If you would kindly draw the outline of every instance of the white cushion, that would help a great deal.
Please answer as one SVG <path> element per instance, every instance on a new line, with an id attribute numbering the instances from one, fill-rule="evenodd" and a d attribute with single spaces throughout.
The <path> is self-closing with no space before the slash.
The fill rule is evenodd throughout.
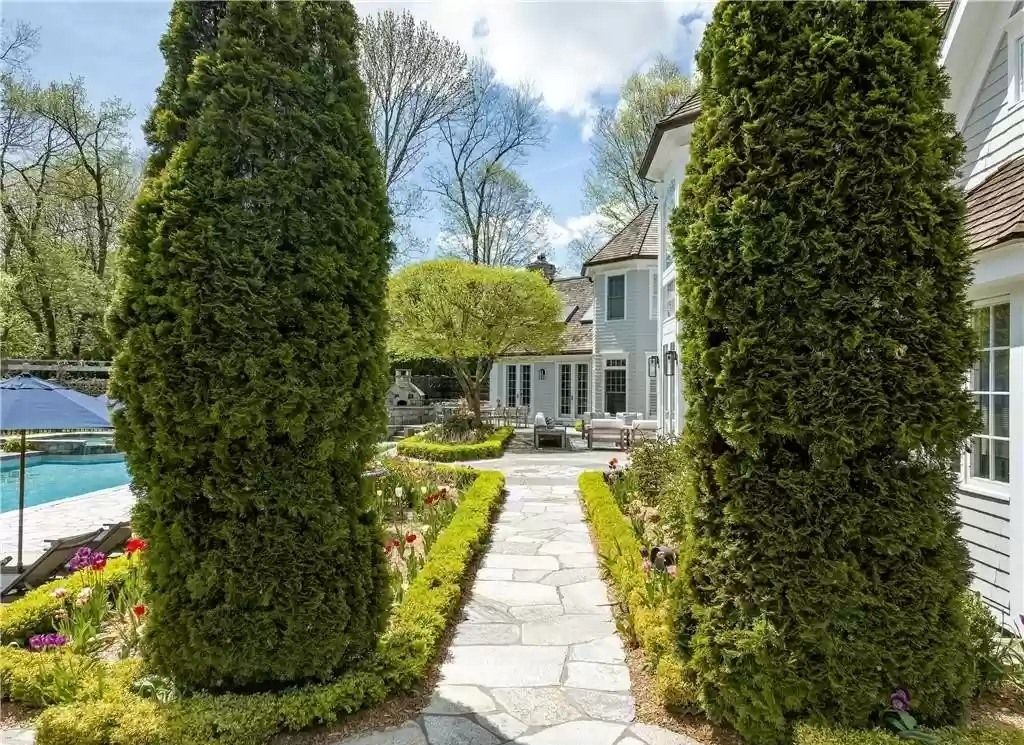
<path id="1" fill-rule="evenodd" d="M 644 420 L 640 419 L 635 421 L 633 425 L 634 429 L 649 431 L 656 431 L 658 428 L 658 420 Z"/>
<path id="2" fill-rule="evenodd" d="M 605 419 L 593 419 L 590 424 L 592 429 L 611 429 L 620 430 L 625 428 L 625 424 L 620 420 L 616 419 Z"/>

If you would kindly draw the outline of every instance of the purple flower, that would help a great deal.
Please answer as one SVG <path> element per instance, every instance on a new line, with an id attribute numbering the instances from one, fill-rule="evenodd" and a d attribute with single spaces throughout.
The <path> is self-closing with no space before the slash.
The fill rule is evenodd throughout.
<path id="1" fill-rule="evenodd" d="M 87 547 L 80 547 L 66 564 L 66 566 L 69 572 L 75 572 L 90 567 L 98 569 L 102 569 L 106 561 L 106 555 L 102 552 L 94 551 Z"/>
<path id="2" fill-rule="evenodd" d="M 64 635 L 57 633 L 51 633 L 47 634 L 40 634 L 30 637 L 28 641 L 30 648 L 35 651 L 57 648 L 63 646 L 67 643 L 67 639 Z"/>
<path id="3" fill-rule="evenodd" d="M 905 688 L 897 688 L 890 696 L 890 707 L 895 710 L 900 711 L 909 711 L 910 707 L 910 694 Z"/>

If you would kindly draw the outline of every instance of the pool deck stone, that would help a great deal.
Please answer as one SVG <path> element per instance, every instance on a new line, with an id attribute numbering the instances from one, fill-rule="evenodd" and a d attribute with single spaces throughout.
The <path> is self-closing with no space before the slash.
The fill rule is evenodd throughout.
<path id="1" fill-rule="evenodd" d="M 46 550 L 46 539 L 55 539 L 100 529 L 103 525 L 128 520 L 135 500 L 129 485 L 122 485 L 26 508 L 24 512 L 24 561 L 27 566 Z M 17 555 L 18 510 L 0 513 L 0 556 Z"/>
<path id="2" fill-rule="evenodd" d="M 634 723 L 635 711 L 624 647 L 616 632 L 609 600 L 575 489 L 580 471 L 604 467 L 610 453 L 578 451 L 570 453 L 509 452 L 499 460 L 473 462 L 476 467 L 502 470 L 507 478 L 507 497 L 452 644 L 440 669 L 440 679 L 425 712 L 396 729 L 331 740 L 331 745 L 368 745 L 387 742 L 429 745 L 700 745 L 696 741 L 657 726 Z"/>

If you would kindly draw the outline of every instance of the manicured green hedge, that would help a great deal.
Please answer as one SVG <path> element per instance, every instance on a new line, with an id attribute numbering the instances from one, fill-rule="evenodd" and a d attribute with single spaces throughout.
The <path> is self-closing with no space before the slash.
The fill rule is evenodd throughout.
<path id="1" fill-rule="evenodd" d="M 647 593 L 647 578 L 643 571 L 639 542 L 629 521 L 620 510 L 601 473 L 592 471 L 581 474 L 578 482 L 588 520 L 593 526 L 599 553 L 614 585 L 618 596 L 629 616 L 636 637 L 654 671 L 657 692 L 666 706 L 688 708 L 693 707 L 695 700 L 684 674 L 682 663 L 676 652 L 672 604 L 669 598 L 661 598 L 652 606 Z"/>
<path id="2" fill-rule="evenodd" d="M 514 435 L 514 429 L 510 427 L 501 427 L 482 442 L 470 444 L 432 442 L 425 439 L 423 435 L 416 435 L 400 441 L 397 446 L 398 455 L 439 462 L 446 462 L 500 457 L 503 453 L 507 442 Z"/>
<path id="3" fill-rule="evenodd" d="M 853 730 L 824 728 L 810 725 L 800 725 L 796 727 L 794 745 L 898 745 L 907 741 L 881 730 Z M 948 728 L 935 731 L 941 745 L 1024 745 L 1024 730 L 983 727 L 971 727 L 966 729 Z"/>
<path id="4" fill-rule="evenodd" d="M 136 696 L 123 685 L 109 685 L 101 698 L 48 708 L 38 718 L 37 745 L 207 745 L 261 745 L 278 733 L 336 721 L 340 717 L 379 702 L 394 692 L 410 689 L 428 671 L 459 602 L 465 573 L 487 536 L 504 487 L 504 475 L 484 470 L 463 494 L 454 517 L 435 542 L 426 562 L 390 619 L 389 626 L 370 660 L 332 682 L 302 686 L 277 693 L 200 695 L 165 705 Z M 7 690 L 6 682 L 0 665 L 0 684 Z"/>
<path id="5" fill-rule="evenodd" d="M 22 597 L 8 604 L 0 605 L 0 641 L 5 645 L 14 642 L 24 646 L 31 635 L 53 631 L 53 616 L 57 611 L 73 601 L 74 595 L 85 586 L 96 581 L 95 573 L 78 572 L 67 577 L 54 580 L 28 592 Z M 107 589 L 119 585 L 128 572 L 129 564 L 127 557 L 118 557 L 108 561 L 104 569 L 98 574 L 99 580 Z M 58 589 L 63 589 L 67 592 L 63 599 L 54 597 L 53 592 Z"/>

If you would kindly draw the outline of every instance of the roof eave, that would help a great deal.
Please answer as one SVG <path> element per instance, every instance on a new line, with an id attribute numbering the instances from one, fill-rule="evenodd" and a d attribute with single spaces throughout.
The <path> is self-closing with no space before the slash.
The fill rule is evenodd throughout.
<path id="1" fill-rule="evenodd" d="M 664 133 L 693 123 L 701 115 L 699 111 L 691 112 L 672 118 L 664 119 L 656 123 L 652 136 L 638 171 L 640 179 L 649 180 L 648 173 L 661 142 Z"/>

